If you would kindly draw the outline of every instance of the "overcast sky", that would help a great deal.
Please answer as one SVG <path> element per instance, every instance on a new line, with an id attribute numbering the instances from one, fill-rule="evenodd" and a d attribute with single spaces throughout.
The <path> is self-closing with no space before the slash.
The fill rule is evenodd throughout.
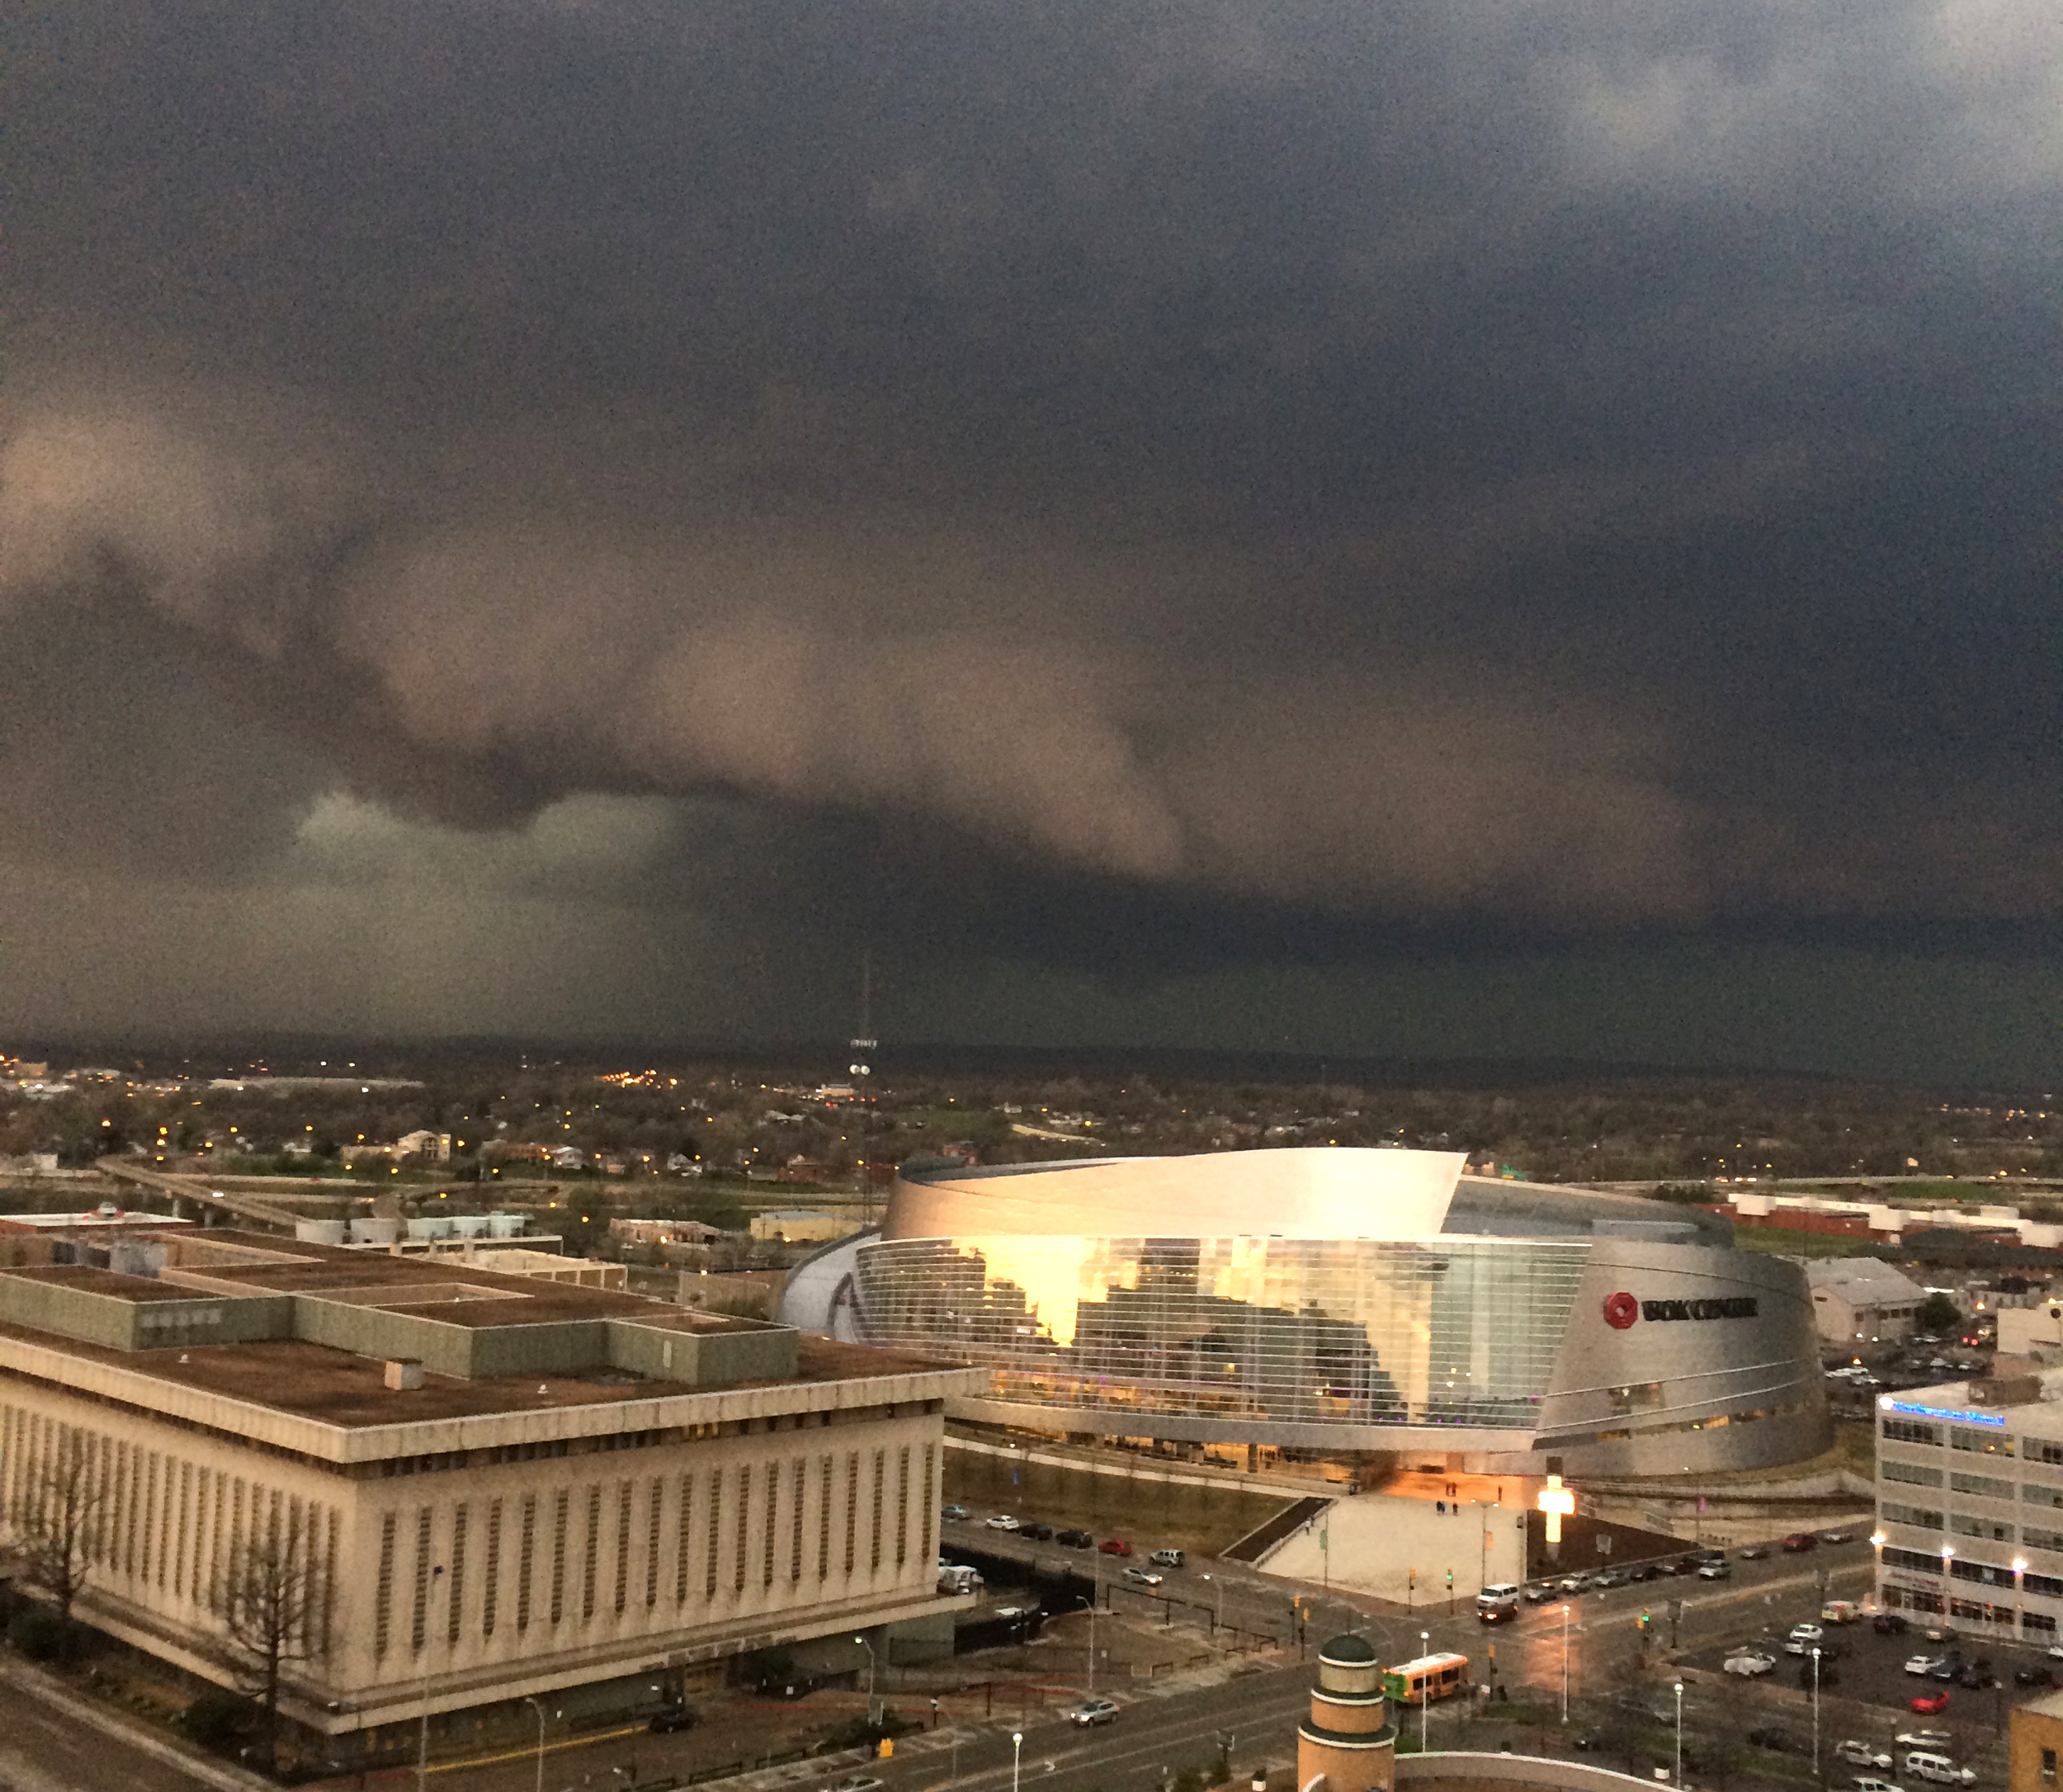
<path id="1" fill-rule="evenodd" d="M 834 1038 L 851 1027 L 861 946 L 876 945 L 884 1037 L 1784 1066 L 2052 1087 L 2063 1075 L 2063 12 L 2051 0 L 1594 0 L 1119 4 L 187 4 L 11 8 L 0 54 L 0 1031 L 275 1028 L 719 1040 Z"/>

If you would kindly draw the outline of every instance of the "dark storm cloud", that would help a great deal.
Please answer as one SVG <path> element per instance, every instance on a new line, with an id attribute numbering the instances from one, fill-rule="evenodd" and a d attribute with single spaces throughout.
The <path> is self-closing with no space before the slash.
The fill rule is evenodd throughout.
<path id="1" fill-rule="evenodd" d="M 10 23 L 0 604 L 31 678 L 5 735 L 7 856 L 22 865 L 87 856 L 256 891 L 407 875 L 413 892 L 523 890 L 611 915 L 677 907 L 689 931 L 773 960 L 845 929 L 816 896 L 858 855 L 893 858 L 908 937 L 1100 965 L 1363 954 L 1390 940 L 1817 930 L 1855 939 L 2048 938 L 2063 891 L 2056 540 L 2063 24 L 2032 0 L 1783 6 L 677 7 L 78 7 Z M 823 818 L 874 817 L 871 848 Z"/>

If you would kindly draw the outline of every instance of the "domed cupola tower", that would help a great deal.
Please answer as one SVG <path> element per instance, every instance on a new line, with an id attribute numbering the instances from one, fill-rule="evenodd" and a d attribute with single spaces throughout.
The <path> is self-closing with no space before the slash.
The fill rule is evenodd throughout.
<path id="1" fill-rule="evenodd" d="M 1383 1689 L 1384 1671 L 1372 1647 L 1361 1637 L 1348 1634 L 1336 1637 L 1322 1646 L 1309 1719 L 1299 1725 L 1296 1782 L 1298 1792 L 1394 1792 L 1395 1782 L 1395 1733 Z"/>

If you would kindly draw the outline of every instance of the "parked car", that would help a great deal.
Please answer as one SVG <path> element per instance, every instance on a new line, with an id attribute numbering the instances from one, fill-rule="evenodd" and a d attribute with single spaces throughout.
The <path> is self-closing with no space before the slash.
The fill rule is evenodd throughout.
<path id="1" fill-rule="evenodd" d="M 1135 1566 L 1126 1566 L 1122 1572 L 1122 1577 L 1126 1582 L 1156 1588 L 1163 1583 L 1164 1577 L 1159 1573 Z"/>
<path id="2" fill-rule="evenodd" d="M 1537 1583 L 1525 1587 L 1521 1596 L 1524 1602 L 1530 1605 L 1540 1605 L 1555 1597 L 1556 1590 L 1551 1584 Z"/>
<path id="3" fill-rule="evenodd" d="M 684 1705 L 663 1706 L 650 1718 L 648 1726 L 649 1731 L 658 1733 L 673 1733 L 687 1730 L 693 1726 L 696 1720 L 695 1712 Z"/>
<path id="4" fill-rule="evenodd" d="M 1851 1601 L 1836 1599 L 1827 1601 L 1821 1608 L 1820 1620 L 1823 1625 L 1844 1625 L 1858 1623 L 1862 1615 L 1861 1608 Z"/>
<path id="5" fill-rule="evenodd" d="M 1950 1694 L 1945 1690 L 1924 1693 L 1913 1698 L 1910 1702 L 1910 1709 L 1917 1714 L 1936 1714 L 1947 1709 L 1950 1701 Z"/>
<path id="6" fill-rule="evenodd" d="M 1701 1562 L 1696 1571 L 1697 1577 L 1707 1580 L 1718 1580 L 1731 1577 L 1731 1566 L 1724 1559 Z"/>
<path id="7" fill-rule="evenodd" d="M 1956 1674 L 1956 1683 L 1966 1690 L 1979 1691 L 1988 1690 L 1998 1685 L 1997 1678 L 1990 1671 L 1988 1663 L 1980 1662 L 1964 1665 Z"/>
<path id="8" fill-rule="evenodd" d="M 1909 1675 L 1924 1676 L 1928 1674 L 1938 1658 L 1922 1653 L 1909 1657 L 1904 1665 L 1904 1671 Z"/>
<path id="9" fill-rule="evenodd" d="M 1850 1542 L 1855 1535 L 1853 1531 L 1845 1529 L 1837 1529 L 1820 1534 L 1819 1541 L 1829 1545 L 1838 1545 Z"/>
<path id="10" fill-rule="evenodd" d="M 1974 1783 L 1977 1775 L 1968 1767 L 1958 1766 L 1948 1755 L 1942 1752 L 1914 1750 L 1905 1754 L 1901 1766 L 1905 1775 L 1938 1785 L 1966 1786 Z"/>
<path id="11" fill-rule="evenodd" d="M 1743 1650 L 1729 1656 L 1724 1662 L 1725 1672 L 1731 1674 L 1751 1677 L 1771 1672 L 1776 1666 L 1776 1657 L 1751 1650 Z"/>
<path id="12" fill-rule="evenodd" d="M 1894 1738 L 1895 1747 L 1946 1752 L 1953 1741 L 1951 1733 L 1944 1730 L 1923 1728 L 1918 1728 L 1899 1733 Z"/>
<path id="13" fill-rule="evenodd" d="M 1078 1529 L 1070 1528 L 1056 1530 L 1053 1541 L 1060 1546 L 1086 1550 L 1093 1546 L 1093 1540 L 1088 1532 Z"/>
<path id="14" fill-rule="evenodd" d="M 1763 1545 L 1754 1545 L 1741 1549 L 1738 1554 L 1738 1559 L 1747 1561 L 1767 1559 L 1770 1554 L 1769 1547 Z"/>
<path id="15" fill-rule="evenodd" d="M 1843 1739 L 1835 1744 L 1834 1752 L 1837 1758 L 1849 1764 L 1867 1768 L 1890 1768 L 1893 1758 L 1889 1752 L 1877 1750 L 1866 1742 L 1855 1739 Z"/>
<path id="16" fill-rule="evenodd" d="M 1784 1645 L 1785 1653 L 1802 1657 L 1825 1641 L 1825 1631 L 1820 1625 L 1810 1623 L 1800 1623 L 1793 1626 L 1787 1634 Z"/>
<path id="17" fill-rule="evenodd" d="M 1186 1568 L 1186 1552 L 1179 1548 L 1164 1547 L 1154 1551 L 1150 1558 L 1150 1563 L 1158 1567 L 1172 1569 L 1179 1569 Z"/>
<path id="18" fill-rule="evenodd" d="M 1127 1540 L 1120 1537 L 1112 1537 L 1103 1540 L 1098 1547 L 1102 1553 L 1119 1557 L 1129 1557 L 1133 1552 L 1132 1544 Z"/>
<path id="19" fill-rule="evenodd" d="M 1878 1634 L 1905 1634 L 1909 1627 L 1907 1620 L 1901 1615 L 1895 1612 L 1880 1612 L 1872 1618 L 1872 1629 Z"/>
<path id="20" fill-rule="evenodd" d="M 1041 1522 L 1025 1522 L 1019 1526 L 1019 1535 L 1029 1540 L 1039 1541 L 1050 1540 L 1054 1535 L 1053 1526 Z"/>
<path id="21" fill-rule="evenodd" d="M 1855 1778 L 1853 1784 L 1857 1792 L 1904 1792 L 1904 1789 L 1890 1781 L 1874 1775 L 1862 1775 Z"/>
<path id="22" fill-rule="evenodd" d="M 2046 1667 L 2036 1666 L 2015 1669 L 2013 1676 L 2015 1684 L 2021 1686 L 2047 1686 L 2054 1684 L 2053 1672 Z"/>
<path id="23" fill-rule="evenodd" d="M 1088 1700 L 1070 1709 L 1065 1714 L 1068 1721 L 1083 1728 L 1102 1725 L 1113 1721 L 1119 1713 L 1119 1708 L 1116 1703 L 1107 1699 Z"/>
<path id="24" fill-rule="evenodd" d="M 1781 1547 L 1786 1552 L 1796 1553 L 1807 1551 L 1816 1547 L 1819 1540 L 1813 1534 L 1802 1532 L 1788 1535 L 1782 1539 Z"/>
<path id="25" fill-rule="evenodd" d="M 956 1502 L 945 1505 L 942 1510 L 942 1520 L 951 1522 L 965 1521 L 971 1517 L 970 1510 L 963 1504 Z"/>
<path id="26" fill-rule="evenodd" d="M 985 1520 L 986 1527 L 1001 1531 L 1013 1533 L 1022 1530 L 1021 1521 L 1009 1514 L 998 1514 Z"/>

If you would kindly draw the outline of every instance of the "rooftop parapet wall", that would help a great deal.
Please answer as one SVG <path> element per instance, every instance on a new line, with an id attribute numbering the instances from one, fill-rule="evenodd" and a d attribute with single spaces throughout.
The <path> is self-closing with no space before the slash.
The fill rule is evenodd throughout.
<path id="1" fill-rule="evenodd" d="M 366 1304 L 367 1291 L 342 1289 L 324 1294 L 215 1293 L 92 1270 L 45 1269 L 26 1274 L 0 1274 L 0 1321 L 115 1351 L 299 1340 L 375 1359 L 416 1359 L 432 1374 L 470 1380 L 511 1376 L 584 1375 L 612 1369 L 692 1389 L 784 1379 L 797 1373 L 799 1344 L 792 1329 L 748 1321 L 668 1322 L 655 1307 L 652 1323 L 605 1313 L 522 1320 L 522 1300 L 430 1301 L 425 1308 Z"/>
<path id="2" fill-rule="evenodd" d="M 286 1297 L 268 1294 L 228 1297 L 172 1293 L 152 1280 L 92 1270 L 67 1271 L 60 1266 L 25 1275 L 0 1275 L 0 1320 L 120 1351 L 243 1343 L 289 1335 L 290 1314 Z"/>

